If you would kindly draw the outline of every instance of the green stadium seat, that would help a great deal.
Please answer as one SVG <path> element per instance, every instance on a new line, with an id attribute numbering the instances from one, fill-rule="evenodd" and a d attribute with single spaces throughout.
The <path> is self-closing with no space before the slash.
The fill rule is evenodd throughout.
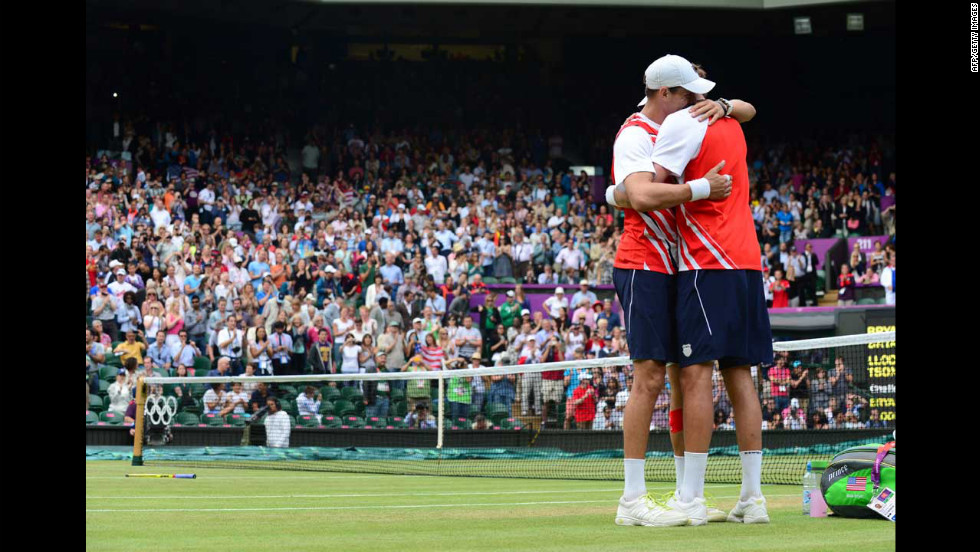
<path id="1" fill-rule="evenodd" d="M 331 428 L 337 428 L 341 427 L 342 423 L 340 417 L 332 415 L 327 415 L 322 418 L 321 422 L 324 427 Z"/>
<path id="2" fill-rule="evenodd" d="M 363 402 L 364 398 L 363 393 L 355 388 L 352 388 L 354 392 L 350 392 L 345 396 L 343 398 L 355 404 L 355 405 L 360 402 Z"/>
<path id="3" fill-rule="evenodd" d="M 327 385 L 319 389 L 325 401 L 333 401 L 341 397 L 341 393 L 339 389 Z"/>
<path id="4" fill-rule="evenodd" d="M 476 416 L 482 413 L 476 410 L 471 410 L 468 415 L 468 421 L 471 423 L 475 422 L 475 420 Z"/>
<path id="5" fill-rule="evenodd" d="M 366 425 L 364 419 L 359 416 L 344 416 L 342 419 L 342 426 L 347 426 L 348 428 L 352 428 L 357 429 L 362 428 Z"/>
<path id="6" fill-rule="evenodd" d="M 499 283 L 504 284 L 515 284 L 517 283 L 515 278 L 513 277 L 503 277 L 499 279 Z"/>
<path id="7" fill-rule="evenodd" d="M 244 427 L 246 423 L 246 419 L 244 414 L 239 414 L 233 413 L 226 416 L 226 422 L 233 427 Z"/>
<path id="8" fill-rule="evenodd" d="M 335 407 L 333 403 L 325 400 L 321 402 L 321 404 L 319 412 L 320 414 L 331 415 L 335 413 Z"/>
<path id="9" fill-rule="evenodd" d="M 340 391 L 341 396 L 348 401 L 351 395 L 357 394 L 361 394 L 360 390 L 355 387 L 343 387 Z"/>
<path id="10" fill-rule="evenodd" d="M 195 414 L 190 412 L 179 412 L 175 417 L 175 426 L 195 426 L 199 425 L 200 421 L 199 417 Z"/>
<path id="11" fill-rule="evenodd" d="M 884 297 L 880 297 L 876 299 L 875 304 L 886 304 L 886 298 Z"/>
<path id="12" fill-rule="evenodd" d="M 315 416 L 307 415 L 302 415 L 297 418 L 298 423 L 298 427 L 318 428 L 321 425 Z"/>
<path id="13" fill-rule="evenodd" d="M 87 410 L 86 413 L 86 425 L 93 425 L 97 424 L 100 420 L 99 416 L 95 411 Z"/>
<path id="14" fill-rule="evenodd" d="M 105 353 L 105 364 L 108 366 L 117 370 L 122 367 L 121 357 L 117 355 L 110 351 Z M 113 382 L 114 380 L 114 372 L 113 374 Z"/>
<path id="15" fill-rule="evenodd" d="M 111 425 L 119 425 L 123 424 L 124 416 L 115 412 L 111 411 L 104 411 L 99 416 L 100 421 L 104 422 Z"/>
<path id="16" fill-rule="evenodd" d="M 113 382 L 115 382 L 115 378 L 119 368 L 111 366 L 103 366 L 99 371 L 99 377 L 100 381 L 104 380 L 111 384 Z"/>
<path id="17" fill-rule="evenodd" d="M 89 394 L 89 409 L 97 414 L 105 410 L 105 406 L 101 397 L 94 394 Z"/>
<path id="18" fill-rule="evenodd" d="M 294 386 L 286 384 L 278 384 L 278 395 L 282 397 L 288 397 L 294 400 L 299 394 L 299 390 Z"/>
<path id="19" fill-rule="evenodd" d="M 290 426 L 293 427 L 295 427 L 297 422 L 295 417 L 291 415 L 289 415 Z"/>
<path id="20" fill-rule="evenodd" d="M 220 427 L 225 425 L 225 421 L 224 417 L 217 414 L 211 413 L 207 413 L 201 416 L 201 420 L 209 427 Z"/>
<path id="21" fill-rule="evenodd" d="M 390 393 L 390 398 L 392 402 L 401 401 L 405 401 L 405 394 L 404 390 L 400 389 L 392 389 Z"/>
<path id="22" fill-rule="evenodd" d="M 365 422 L 366 426 L 371 426 L 375 428 L 384 427 L 387 423 L 387 418 L 372 417 L 368 417 L 370 418 L 365 418 Z"/>
<path id="23" fill-rule="evenodd" d="M 295 402 L 289 399 L 284 398 L 280 400 L 282 410 L 293 416 L 298 416 L 298 409 Z"/>
<path id="24" fill-rule="evenodd" d="M 407 415 L 408 406 L 407 405 L 407 401 L 400 401 L 392 403 L 392 412 L 397 416 L 403 417 Z"/>
<path id="25" fill-rule="evenodd" d="M 452 420 L 452 424 L 460 426 L 465 426 L 471 422 L 466 418 L 461 417 Z"/>
<path id="26" fill-rule="evenodd" d="M 342 417 L 349 415 L 356 414 L 357 410 L 356 406 L 348 400 L 343 399 L 339 399 L 334 402 L 334 408 L 335 414 Z"/>
<path id="27" fill-rule="evenodd" d="M 506 405 L 499 403 L 491 403 L 488 408 L 488 419 L 495 425 L 499 425 L 503 419 L 510 417 L 510 413 Z"/>
<path id="28" fill-rule="evenodd" d="M 482 279 L 483 283 L 488 284 L 495 284 L 500 283 L 498 279 L 494 277 L 483 277 Z"/>
<path id="29" fill-rule="evenodd" d="M 203 412 L 201 402 L 198 398 L 191 397 L 191 404 L 187 404 L 183 406 L 180 410 L 182 412 L 186 412 L 193 413 L 199 415 Z"/>
<path id="30" fill-rule="evenodd" d="M 522 429 L 522 422 L 514 418 L 507 418 L 502 420 L 500 425 L 501 429 L 506 430 L 518 430 Z"/>
<path id="31" fill-rule="evenodd" d="M 867 305 L 876 304 L 876 299 L 872 298 L 862 298 L 856 303 L 859 305 Z"/>
<path id="32" fill-rule="evenodd" d="M 194 368 L 194 377 L 200 377 L 206 375 L 209 370 L 211 366 L 211 362 L 209 358 L 205 356 L 198 356 L 194 358 L 193 370 Z"/>

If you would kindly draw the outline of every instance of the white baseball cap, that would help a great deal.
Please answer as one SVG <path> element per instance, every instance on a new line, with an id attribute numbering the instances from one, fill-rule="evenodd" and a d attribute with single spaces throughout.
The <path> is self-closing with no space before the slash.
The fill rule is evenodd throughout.
<path id="1" fill-rule="evenodd" d="M 675 87 L 679 86 L 697 94 L 706 94 L 715 86 L 714 82 L 700 77 L 689 61 L 680 56 L 668 54 L 656 60 L 647 67 L 644 76 L 644 82 L 647 89 L 657 90 L 662 87 Z M 643 106 L 648 102 L 645 96 L 636 106 Z"/>

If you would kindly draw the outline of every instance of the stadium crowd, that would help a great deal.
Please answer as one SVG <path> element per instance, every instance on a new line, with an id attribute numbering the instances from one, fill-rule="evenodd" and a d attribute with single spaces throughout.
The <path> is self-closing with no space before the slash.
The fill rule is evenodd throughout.
<path id="1" fill-rule="evenodd" d="M 87 391 L 100 392 L 99 372 L 116 357 L 121 365 L 108 389 L 109 409 L 123 415 L 139 374 L 273 375 L 336 372 L 423 371 L 629 355 L 622 321 L 613 300 L 598 300 L 594 287 L 611 284 L 620 215 L 594 199 L 590 177 L 557 167 L 563 144 L 560 135 L 545 140 L 541 133 L 358 132 L 355 128 L 310 130 L 297 167 L 287 164 L 284 139 L 272 133 L 245 137 L 158 124 L 148 135 L 137 135 L 130 124 L 118 123 L 118 147 L 129 161 L 105 153 L 86 159 L 86 201 Z M 846 148 L 813 151 L 783 147 L 764 150 L 751 165 L 752 205 L 774 302 L 789 290 L 816 303 L 806 263 L 801 270 L 793 240 L 838 235 L 887 233 L 891 238 L 880 252 L 852 264 L 857 279 L 874 280 L 889 266 L 894 270 L 895 174 L 881 175 L 881 152 L 874 143 L 868 149 Z M 631 380 L 629 368 L 609 367 L 525 375 L 448 379 L 447 398 L 453 421 L 501 404 L 509 415 L 536 416 L 566 428 L 619 430 Z M 759 368 L 766 429 L 877 427 L 881 422 L 843 365 L 828 376 L 778 357 L 775 366 Z M 411 380 L 380 389 L 378 383 L 360 386 L 366 416 L 386 417 L 393 413 L 392 390 L 404 392 L 410 426 L 429 427 L 432 380 Z M 244 414 L 256 411 L 277 386 L 235 384 L 229 391 L 219 384 L 196 398 L 190 385 L 168 389 L 186 406 L 200 398 L 203 413 Z M 301 416 L 319 414 L 323 394 L 311 386 L 290 397 Z M 733 429 L 732 411 L 719 377 L 715 381 L 716 428 Z M 523 283 L 555 286 L 542 308 L 533 309 Z M 657 403 L 652 428 L 667 428 L 667 390 Z M 507 290 L 487 288 L 487 281 L 511 284 Z M 471 296 L 485 296 L 483 304 L 471 309 Z M 482 413 L 473 427 L 489 427 Z M 497 307 L 498 291 L 507 298 Z"/>

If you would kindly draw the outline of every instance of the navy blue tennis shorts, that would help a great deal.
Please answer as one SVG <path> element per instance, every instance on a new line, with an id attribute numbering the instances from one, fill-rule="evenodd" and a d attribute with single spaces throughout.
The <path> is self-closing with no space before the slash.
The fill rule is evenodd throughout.
<path id="1" fill-rule="evenodd" d="M 675 276 L 653 271 L 614 268 L 613 277 L 618 297 L 624 309 L 624 323 L 631 358 L 635 360 L 656 360 L 662 362 L 677 362 L 677 344 L 674 317 L 676 293 L 676 285 Z"/>
<path id="2" fill-rule="evenodd" d="M 772 337 L 761 272 L 749 270 L 695 270 L 680 272 L 677 277 L 677 295 L 676 316 L 680 367 L 718 360 L 721 369 L 735 366 L 771 363 L 773 359 Z"/>

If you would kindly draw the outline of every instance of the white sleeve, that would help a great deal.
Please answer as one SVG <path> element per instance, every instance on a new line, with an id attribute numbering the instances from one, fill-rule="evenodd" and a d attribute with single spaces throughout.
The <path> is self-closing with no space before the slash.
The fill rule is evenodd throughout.
<path id="1" fill-rule="evenodd" d="M 614 144 L 613 169 L 617 185 L 623 182 L 628 175 L 638 172 L 655 172 L 652 160 L 652 154 L 654 150 L 653 144 L 648 133 L 639 126 L 625 128 L 619 135 Z"/>
<path id="2" fill-rule="evenodd" d="M 679 182 L 683 182 L 683 173 L 690 160 L 697 156 L 707 129 L 707 121 L 698 122 L 696 117 L 691 117 L 687 110 L 683 109 L 668 116 L 664 121 L 658 133 L 656 143 L 653 147 L 652 162 L 661 165 L 679 178 Z M 703 175 L 691 175 L 695 178 Z"/>

